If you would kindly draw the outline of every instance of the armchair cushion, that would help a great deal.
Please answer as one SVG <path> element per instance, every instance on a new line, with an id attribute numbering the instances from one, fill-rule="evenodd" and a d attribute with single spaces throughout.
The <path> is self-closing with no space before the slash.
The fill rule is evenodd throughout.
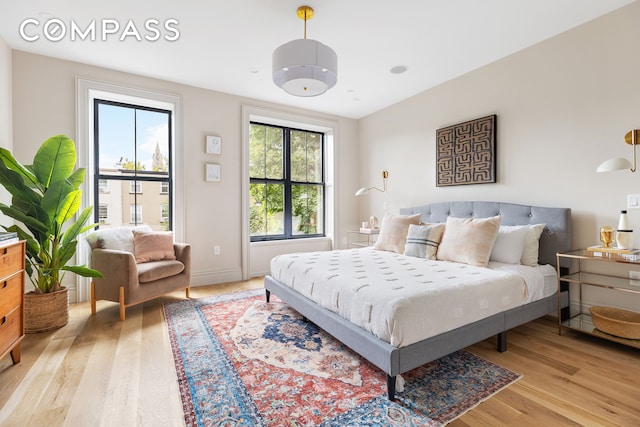
<path id="1" fill-rule="evenodd" d="M 141 284 L 150 282 L 180 274 L 185 268 L 184 264 L 176 260 L 164 260 L 160 261 L 153 261 L 137 264 L 138 282 Z"/>
<path id="2" fill-rule="evenodd" d="M 135 258 L 137 263 L 146 263 L 151 261 L 172 260 L 176 259 L 173 242 L 173 234 L 170 232 L 153 232 L 133 230 L 134 252 Z"/>

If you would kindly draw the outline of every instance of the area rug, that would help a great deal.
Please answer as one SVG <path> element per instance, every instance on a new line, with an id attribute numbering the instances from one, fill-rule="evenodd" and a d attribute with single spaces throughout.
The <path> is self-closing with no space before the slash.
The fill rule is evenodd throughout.
<path id="1" fill-rule="evenodd" d="M 265 302 L 264 291 L 256 290 L 165 304 L 164 310 L 174 358 L 187 426 L 434 426 L 443 425 L 458 417 L 518 379 L 519 375 L 465 351 L 459 351 L 404 374 L 405 388 L 392 403 L 386 397 L 386 374 L 309 322 L 305 321 L 297 312 L 273 296 L 270 303 Z"/>

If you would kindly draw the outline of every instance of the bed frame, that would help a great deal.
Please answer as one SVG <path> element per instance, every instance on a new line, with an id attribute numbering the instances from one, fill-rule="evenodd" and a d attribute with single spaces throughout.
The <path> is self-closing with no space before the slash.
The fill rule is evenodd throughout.
<path id="1" fill-rule="evenodd" d="M 540 300 L 506 311 L 404 347 L 395 347 L 321 306 L 271 277 L 267 275 L 264 281 L 267 303 L 272 292 L 302 315 L 362 356 L 387 374 L 388 399 L 395 400 L 396 376 L 497 334 L 497 350 L 503 353 L 507 349 L 506 332 L 510 329 L 551 313 L 557 310 L 559 298 L 556 294 Z M 540 238 L 539 263 L 557 266 L 556 253 L 571 250 L 571 211 L 567 208 L 551 208 L 492 202 L 468 202 L 461 201 L 436 203 L 400 210 L 401 214 L 421 213 L 421 220 L 426 223 L 446 222 L 447 216 L 484 218 L 498 215 L 502 216 L 501 225 L 547 224 Z"/>

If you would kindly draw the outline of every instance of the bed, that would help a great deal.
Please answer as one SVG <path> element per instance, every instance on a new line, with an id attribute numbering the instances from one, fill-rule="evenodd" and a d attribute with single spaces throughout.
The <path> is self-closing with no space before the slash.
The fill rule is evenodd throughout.
<path id="1" fill-rule="evenodd" d="M 545 293 L 535 300 L 507 306 L 504 310 L 494 311 L 488 316 L 457 325 L 443 332 L 436 332 L 424 338 L 414 336 L 408 338 L 403 333 L 407 328 L 390 328 L 400 330 L 400 336 L 380 336 L 380 331 L 374 331 L 361 323 L 348 320 L 335 309 L 328 308 L 309 298 L 304 290 L 310 286 L 304 279 L 303 275 L 296 277 L 298 290 L 291 286 L 290 280 L 277 280 L 276 277 L 283 277 L 281 271 L 266 275 L 264 283 L 267 302 L 272 293 L 324 330 L 349 347 L 386 373 L 389 400 L 395 400 L 397 377 L 403 373 L 458 350 L 493 336 L 497 336 L 497 350 L 503 352 L 507 349 L 506 333 L 509 329 L 556 311 L 561 299 L 555 291 Z M 446 223 L 448 217 L 461 218 L 488 218 L 500 215 L 500 224 L 507 226 L 545 224 L 539 239 L 538 264 L 551 265 L 555 268 L 569 266 L 557 266 L 556 253 L 571 249 L 571 213 L 569 208 L 552 208 L 493 202 L 460 202 L 436 203 L 400 210 L 400 215 L 418 215 L 423 223 Z M 376 262 L 376 250 L 365 249 L 357 253 L 352 250 L 333 251 L 329 254 L 315 254 L 310 256 L 320 259 L 324 256 L 359 257 L 360 266 Z M 412 272 L 415 266 L 404 256 L 391 256 Z M 405 273 L 398 272 L 389 277 L 402 288 Z M 331 288 L 322 288 L 325 293 L 326 305 L 331 303 Z M 335 259 L 325 259 L 329 263 L 343 262 Z M 447 263 L 449 268 L 457 268 L 454 263 Z M 465 272 L 474 272 L 473 268 L 465 268 Z M 358 318 L 363 317 L 362 313 L 358 313 Z M 363 257 L 370 261 L 360 261 Z M 454 274 L 444 272 L 445 276 Z M 359 287 L 354 281 L 353 287 Z M 324 284 L 315 286 L 329 286 Z"/>

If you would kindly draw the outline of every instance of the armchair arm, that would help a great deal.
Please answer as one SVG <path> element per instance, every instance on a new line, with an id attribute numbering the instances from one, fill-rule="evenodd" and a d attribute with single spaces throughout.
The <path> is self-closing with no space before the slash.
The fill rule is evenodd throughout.
<path id="1" fill-rule="evenodd" d="M 125 288 L 125 299 L 127 299 L 129 289 L 138 286 L 138 279 L 137 268 L 134 256 L 129 252 L 117 250 L 103 249 L 93 249 L 91 262 L 92 268 L 99 271 L 103 274 L 104 278 L 94 278 L 96 299 L 106 299 L 112 301 L 119 301 L 119 289 L 121 286 Z"/>
<path id="2" fill-rule="evenodd" d="M 186 267 L 182 274 L 184 274 L 190 277 L 190 270 L 191 250 L 191 246 L 186 243 L 174 243 L 174 248 L 176 259 L 182 263 Z"/>

